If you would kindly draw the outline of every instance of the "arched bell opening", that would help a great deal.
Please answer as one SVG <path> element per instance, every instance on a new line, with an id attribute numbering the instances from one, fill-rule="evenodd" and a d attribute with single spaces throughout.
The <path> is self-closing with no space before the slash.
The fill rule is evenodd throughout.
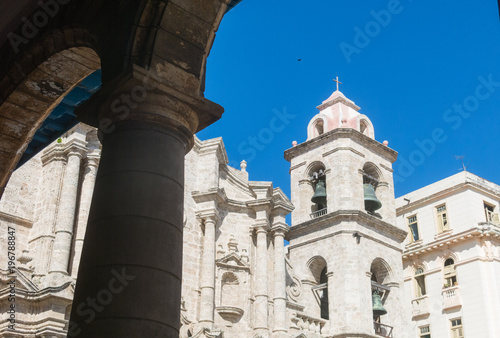
<path id="1" fill-rule="evenodd" d="M 377 211 L 382 208 L 382 204 L 378 198 L 376 193 L 378 186 L 381 181 L 381 174 L 379 169 L 372 163 L 366 163 L 363 167 L 362 171 L 363 181 L 364 208 L 368 213 L 381 218 L 381 215 Z"/>
<path id="2" fill-rule="evenodd" d="M 371 278 L 372 307 L 373 319 L 375 323 L 381 323 L 381 317 L 388 313 L 384 305 L 387 300 L 390 291 L 390 287 L 386 285 L 390 281 L 391 277 L 390 269 L 386 261 L 380 258 L 376 258 L 372 263 L 370 268 Z M 379 329 L 384 329 L 384 327 L 380 326 Z"/>
<path id="3" fill-rule="evenodd" d="M 329 319 L 328 289 L 327 264 L 324 258 L 320 256 L 315 256 L 309 260 L 307 265 L 312 277 L 312 281 L 315 285 L 311 288 L 318 304 L 319 316 L 324 319 Z"/>
<path id="4" fill-rule="evenodd" d="M 321 163 L 317 163 L 313 166 L 312 166 L 308 173 L 308 178 L 311 183 L 313 190 L 313 194 L 310 199 L 311 205 L 311 217 L 314 218 L 323 215 L 327 213 L 327 196 L 326 177 L 326 173 L 325 166 Z"/>
<path id="5" fill-rule="evenodd" d="M 328 301 L 328 291 L 327 282 L 328 284 L 327 270 L 326 265 L 321 272 L 320 279 L 320 285 L 324 285 L 323 292 L 321 293 L 320 302 L 320 306 L 321 318 L 329 320 Z"/>

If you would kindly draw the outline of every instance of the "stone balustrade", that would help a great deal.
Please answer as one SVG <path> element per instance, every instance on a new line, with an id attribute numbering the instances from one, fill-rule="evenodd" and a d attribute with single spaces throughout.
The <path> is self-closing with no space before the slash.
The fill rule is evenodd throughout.
<path id="1" fill-rule="evenodd" d="M 327 321 L 324 319 L 312 317 L 299 312 L 295 314 L 295 315 L 292 319 L 292 321 L 298 329 L 302 332 L 307 332 L 312 333 L 321 334 L 324 327 Z"/>
<path id="2" fill-rule="evenodd" d="M 427 295 L 426 295 L 419 297 L 412 300 L 412 316 L 413 318 L 425 315 L 427 315 L 430 313 L 429 310 L 430 308 L 429 303 L 429 299 Z"/>
<path id="3" fill-rule="evenodd" d="M 461 306 L 461 302 L 460 291 L 459 286 L 453 286 L 455 287 L 450 287 L 442 290 L 443 302 L 443 309 L 447 309 Z"/>

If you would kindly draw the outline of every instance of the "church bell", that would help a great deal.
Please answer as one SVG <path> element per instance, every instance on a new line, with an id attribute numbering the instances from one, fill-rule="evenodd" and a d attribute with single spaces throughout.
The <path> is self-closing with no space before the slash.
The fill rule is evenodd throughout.
<path id="1" fill-rule="evenodd" d="M 314 194 L 312 198 L 311 199 L 312 202 L 316 204 L 326 205 L 327 200 L 326 199 L 326 192 L 325 183 L 323 180 L 319 180 L 316 185 Z"/>
<path id="2" fill-rule="evenodd" d="M 382 306 L 382 303 L 380 294 L 376 291 L 372 294 L 372 302 L 373 316 L 376 317 L 381 316 L 387 314 L 387 310 Z"/>
<path id="3" fill-rule="evenodd" d="M 381 202 L 377 199 L 373 185 L 368 183 L 364 183 L 366 184 L 363 184 L 364 190 L 364 194 L 365 210 L 372 212 L 381 208 L 382 205 Z"/>

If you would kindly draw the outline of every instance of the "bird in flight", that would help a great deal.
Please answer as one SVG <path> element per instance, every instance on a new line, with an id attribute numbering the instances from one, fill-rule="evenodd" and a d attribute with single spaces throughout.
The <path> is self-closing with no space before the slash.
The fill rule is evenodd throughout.
<path id="1" fill-rule="evenodd" d="M 302 59 L 303 58 L 299 58 L 298 60 L 297 58 L 297 61 L 301 61 Z"/>

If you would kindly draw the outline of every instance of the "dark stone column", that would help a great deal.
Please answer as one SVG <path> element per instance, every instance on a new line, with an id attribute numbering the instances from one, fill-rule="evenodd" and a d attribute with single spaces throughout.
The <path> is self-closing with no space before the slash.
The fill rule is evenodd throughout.
<path id="1" fill-rule="evenodd" d="M 74 300 L 68 337 L 131 337 L 178 337 L 180 322 L 184 180 L 184 156 L 191 146 L 193 132 L 197 130 L 199 113 L 196 100 L 181 94 L 174 89 L 156 81 L 153 87 L 147 71 L 135 68 L 132 76 L 105 88 L 101 96 L 87 104 L 86 109 L 97 107 L 99 114 L 102 151 L 82 254 Z M 217 105 L 211 103 L 211 108 L 220 109 Z M 199 99 L 207 106 L 207 100 Z"/>

